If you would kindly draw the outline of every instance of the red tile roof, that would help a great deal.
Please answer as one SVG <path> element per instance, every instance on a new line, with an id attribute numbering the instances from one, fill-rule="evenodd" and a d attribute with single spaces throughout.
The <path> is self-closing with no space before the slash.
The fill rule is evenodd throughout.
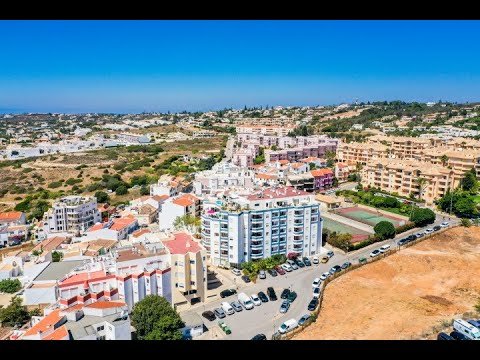
<path id="1" fill-rule="evenodd" d="M 194 241 L 192 237 L 188 234 L 184 232 L 175 233 L 173 238 L 170 240 L 164 240 L 163 243 L 169 250 L 171 254 L 185 254 L 189 252 L 194 253 L 198 252 L 202 249 L 198 243 Z"/>
<path id="2" fill-rule="evenodd" d="M 11 211 L 13 212 L 8 212 L 0 213 L 0 222 L 8 222 L 15 221 L 19 220 L 23 213 L 24 212 L 15 211 Z"/>
<path id="3" fill-rule="evenodd" d="M 142 235 L 147 233 L 151 233 L 152 232 L 148 229 L 139 229 L 132 233 L 132 236 L 136 238 Z"/>
<path id="4" fill-rule="evenodd" d="M 333 175 L 333 171 L 330 169 L 315 169 L 317 170 L 312 170 L 311 173 L 314 177 L 319 177 L 331 174 L 332 175 Z"/>
<path id="5" fill-rule="evenodd" d="M 275 175 L 269 174 L 260 173 L 256 174 L 256 177 L 260 179 L 270 180 L 271 179 L 275 179 L 279 178 Z"/>
<path id="6" fill-rule="evenodd" d="M 52 333 L 47 336 L 42 339 L 44 340 L 69 340 L 69 334 L 67 329 L 65 325 L 63 325 L 53 331 Z"/>
<path id="7" fill-rule="evenodd" d="M 119 301 L 97 301 L 85 306 L 86 308 L 103 309 L 113 308 L 122 307 L 126 306 L 125 302 Z"/>
<path id="8" fill-rule="evenodd" d="M 61 237 L 55 236 L 57 237 L 50 238 L 43 241 L 35 246 L 32 250 L 32 252 L 35 251 L 42 251 L 45 253 L 52 251 L 56 249 L 63 243 L 67 240 L 65 237 Z"/>
<path id="9" fill-rule="evenodd" d="M 100 271 L 89 272 L 79 273 L 72 276 L 66 279 L 60 283 L 59 284 L 60 287 L 64 287 L 69 285 L 80 284 L 84 283 L 88 281 L 93 281 L 104 278 L 106 274 L 104 270 L 98 270 Z"/>
<path id="10" fill-rule="evenodd" d="M 151 197 L 153 198 L 153 199 L 158 202 L 164 201 L 170 197 L 167 195 L 155 195 Z"/>
<path id="11" fill-rule="evenodd" d="M 199 200 L 197 197 L 190 194 L 184 194 L 179 197 L 175 199 L 172 201 L 173 203 L 184 207 L 191 206 L 195 204 L 195 202 Z"/>
<path id="12" fill-rule="evenodd" d="M 60 309 L 56 309 L 42 319 L 36 324 L 25 332 L 24 336 L 29 336 L 36 335 L 39 331 L 43 332 L 52 327 L 61 320 L 63 316 L 60 315 Z"/>
<path id="13" fill-rule="evenodd" d="M 103 227 L 105 223 L 97 223 L 94 225 L 88 229 L 87 228 L 87 232 L 90 232 L 99 230 L 103 229 Z"/>
<path id="14" fill-rule="evenodd" d="M 113 224 L 110 228 L 111 230 L 120 231 L 125 228 L 133 224 L 136 220 L 133 216 L 131 217 L 129 216 L 127 217 L 115 219 L 113 220 Z"/>

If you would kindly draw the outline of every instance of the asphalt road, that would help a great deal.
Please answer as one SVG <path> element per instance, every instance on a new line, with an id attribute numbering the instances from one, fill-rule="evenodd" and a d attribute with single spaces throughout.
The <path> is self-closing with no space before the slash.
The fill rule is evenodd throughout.
<path id="1" fill-rule="evenodd" d="M 413 229 L 401 234 L 393 239 L 374 244 L 346 255 L 339 251 L 335 251 L 335 255 L 325 264 L 314 265 L 293 271 L 284 275 L 272 277 L 268 274 L 265 280 L 258 279 L 256 284 L 242 284 L 237 292 L 244 292 L 249 295 L 262 291 L 266 292 L 267 287 L 271 286 L 276 290 L 278 301 L 263 303 L 251 310 L 247 310 L 229 315 L 222 320 L 229 326 L 232 331 L 231 335 L 226 335 L 218 327 L 218 319 L 211 322 L 202 317 L 205 325 L 209 330 L 216 327 L 216 331 L 208 331 L 198 338 L 198 340 L 211 339 L 229 339 L 234 340 L 243 339 L 247 340 L 260 333 L 265 334 L 269 340 L 283 322 L 292 318 L 298 319 L 309 312 L 307 306 L 312 297 L 312 285 L 313 279 L 328 271 L 333 265 L 341 265 L 347 260 L 354 264 L 358 263 L 358 259 L 362 257 L 368 257 L 372 251 L 386 244 L 390 244 L 394 249 L 398 240 L 411 234 L 419 232 L 439 224 L 444 221 L 441 216 L 437 216 L 437 222 L 422 229 Z M 297 297 L 286 314 L 281 314 L 279 310 L 282 300 L 279 295 L 285 287 L 297 292 Z M 224 299 L 219 299 L 198 307 L 188 312 L 197 312 L 200 316 L 203 311 L 216 309 L 224 301 L 232 302 L 237 300 L 238 296 L 234 295 Z M 456 219 L 449 222 L 452 225 L 460 222 Z M 238 278 L 237 282 L 244 282 Z"/>

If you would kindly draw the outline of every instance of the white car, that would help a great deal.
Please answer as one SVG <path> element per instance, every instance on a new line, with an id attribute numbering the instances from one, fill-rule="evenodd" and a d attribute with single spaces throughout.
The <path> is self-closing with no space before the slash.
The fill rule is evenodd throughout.
<path id="1" fill-rule="evenodd" d="M 385 253 L 389 251 L 391 246 L 389 244 L 385 244 L 387 245 L 384 245 L 379 249 L 381 253 Z"/>
<path id="2" fill-rule="evenodd" d="M 319 263 L 319 258 L 316 256 L 315 255 L 312 259 L 312 263 L 316 265 L 320 264 Z"/>
<path id="3" fill-rule="evenodd" d="M 321 280 L 319 279 L 321 278 L 316 278 L 313 280 L 312 287 L 313 289 L 321 287 L 320 286 Z"/>
<path id="4" fill-rule="evenodd" d="M 332 275 L 328 272 L 324 272 L 320 277 L 320 281 L 321 279 L 322 281 L 327 279 L 327 278 L 331 276 Z"/>
<path id="5" fill-rule="evenodd" d="M 430 228 L 427 229 L 423 232 L 427 235 L 430 234 L 434 232 L 434 230 Z"/>
<path id="6" fill-rule="evenodd" d="M 318 299 L 320 295 L 320 288 L 318 287 L 319 288 L 315 288 L 313 291 L 313 298 L 314 298 Z"/>
<path id="7" fill-rule="evenodd" d="M 442 222 L 440 225 L 440 227 L 445 228 L 449 226 L 449 222 Z"/>
<path id="8" fill-rule="evenodd" d="M 282 269 L 283 269 L 288 272 L 291 272 L 292 271 L 292 267 L 289 264 L 285 263 L 281 265 Z"/>
<path id="9" fill-rule="evenodd" d="M 372 257 L 372 258 L 380 255 L 381 253 L 382 252 L 378 249 L 376 249 L 370 253 L 370 257 Z"/>
<path id="10" fill-rule="evenodd" d="M 261 301 L 257 295 L 256 294 L 252 294 L 250 297 L 255 306 L 259 306 L 261 305 Z"/>
<path id="11" fill-rule="evenodd" d="M 241 271 L 239 269 L 235 268 L 234 267 L 231 271 L 234 275 L 239 276 L 241 275 Z"/>

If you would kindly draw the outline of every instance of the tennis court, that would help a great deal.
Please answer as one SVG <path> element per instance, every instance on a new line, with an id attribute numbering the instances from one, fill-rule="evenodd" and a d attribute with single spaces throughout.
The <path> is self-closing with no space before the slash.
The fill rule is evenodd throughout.
<path id="1" fill-rule="evenodd" d="M 343 234 L 347 233 L 352 234 L 352 238 L 351 242 L 353 243 L 360 242 L 367 239 L 370 234 L 363 230 L 347 225 L 341 223 L 337 221 L 324 217 L 323 218 L 323 227 L 331 232 L 335 232 L 338 234 Z"/>
<path id="2" fill-rule="evenodd" d="M 338 209 L 334 212 L 337 214 L 363 223 L 368 225 L 373 226 L 382 221 L 390 221 L 396 227 L 401 225 L 406 221 L 391 215 L 386 215 L 381 213 L 374 210 L 368 210 L 363 208 L 355 207 L 346 208 Z"/>

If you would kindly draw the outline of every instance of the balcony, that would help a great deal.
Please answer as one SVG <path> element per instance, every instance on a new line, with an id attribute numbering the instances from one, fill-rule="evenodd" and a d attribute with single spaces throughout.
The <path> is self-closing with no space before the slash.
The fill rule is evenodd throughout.
<path id="1" fill-rule="evenodd" d="M 286 217 L 287 216 L 287 212 L 285 211 L 281 211 L 279 214 L 280 217 Z"/>
<path id="2" fill-rule="evenodd" d="M 256 253 L 252 252 L 251 255 L 251 259 L 262 259 L 263 257 L 263 251 L 261 252 Z"/>
<path id="3" fill-rule="evenodd" d="M 303 225 L 303 220 L 295 220 L 294 223 L 294 225 Z"/>
<path id="4" fill-rule="evenodd" d="M 253 250 L 260 250 L 264 251 L 263 250 L 264 245 L 262 243 L 256 244 L 252 243 L 250 247 Z"/>
<path id="5" fill-rule="evenodd" d="M 263 215 L 259 214 L 253 214 L 252 216 L 252 220 L 263 220 Z"/>
<path id="6" fill-rule="evenodd" d="M 221 242 L 220 245 L 220 249 L 224 250 L 228 250 L 229 247 L 228 242 Z"/>
<path id="7" fill-rule="evenodd" d="M 297 227 L 299 228 L 294 228 L 293 233 L 296 234 L 303 234 L 303 227 Z"/>

